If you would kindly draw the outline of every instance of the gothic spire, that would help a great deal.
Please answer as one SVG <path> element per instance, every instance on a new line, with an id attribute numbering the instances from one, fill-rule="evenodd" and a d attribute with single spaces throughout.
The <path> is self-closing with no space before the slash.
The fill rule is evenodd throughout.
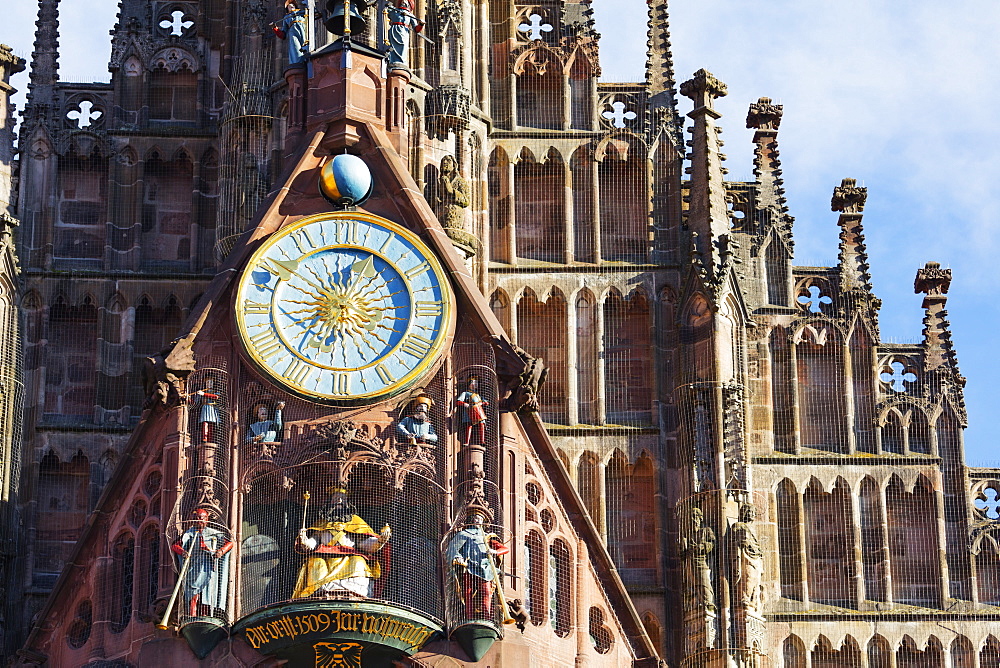
<path id="1" fill-rule="evenodd" d="M 648 0 L 647 37 L 647 53 L 645 79 L 650 98 L 651 118 L 661 119 L 656 124 L 657 128 L 668 127 L 671 140 L 679 152 L 681 147 L 683 125 L 677 112 L 676 85 L 670 41 L 668 7 L 668 0 Z"/>
<path id="2" fill-rule="evenodd" d="M 670 107 L 675 107 L 674 92 L 676 83 L 674 76 L 669 29 L 668 0 L 649 0 L 648 5 L 648 29 L 646 69 L 646 82 L 651 96 L 663 95 L 668 98 Z"/>
<path id="3" fill-rule="evenodd" d="M 947 366 L 950 361 L 957 368 L 957 362 L 951 342 L 950 324 L 947 319 L 946 302 L 952 276 L 951 269 L 942 269 L 938 262 L 927 262 L 925 267 L 918 270 L 914 284 L 914 293 L 925 295 L 922 304 L 925 311 L 923 335 L 925 352 L 925 370 L 930 371 Z"/>
<path id="4" fill-rule="evenodd" d="M 34 47 L 31 57 L 31 69 L 28 87 L 28 101 L 34 104 L 51 104 L 54 100 L 54 88 L 58 80 L 58 0 L 40 0 L 36 24 Z"/>
<path id="5" fill-rule="evenodd" d="M 839 267 L 841 275 L 842 289 L 845 293 L 854 290 L 859 290 L 870 293 L 872 289 L 867 252 L 862 224 L 863 212 L 867 197 L 867 188 L 856 186 L 856 179 L 846 178 L 834 190 L 831 202 L 831 210 L 840 213 L 838 224 L 841 228 L 840 237 Z"/>
<path id="6" fill-rule="evenodd" d="M 693 78 L 680 85 L 680 93 L 694 101 L 694 109 L 687 115 L 694 120 L 690 142 L 691 152 L 686 156 L 690 161 L 690 201 L 688 213 L 688 224 L 691 230 L 696 233 L 700 252 L 707 259 L 712 257 L 712 266 L 717 267 L 722 260 L 720 252 L 724 244 L 722 237 L 728 236 L 730 226 L 724 179 L 726 171 L 722 164 L 726 157 L 719 150 L 723 143 L 719 136 L 721 129 L 714 123 L 722 115 L 714 109 L 714 100 L 727 94 L 727 86 L 706 70 L 700 69 Z"/>
<path id="7" fill-rule="evenodd" d="M 789 215 L 780 162 L 777 136 L 783 113 L 783 105 L 775 105 L 770 98 L 762 97 L 749 106 L 746 122 L 747 129 L 755 129 L 753 140 L 755 145 L 754 158 L 754 173 L 757 184 L 757 207 L 759 211 L 758 217 L 760 225 L 775 228 L 784 240 L 790 250 L 793 243 L 791 237 L 793 218 Z"/>

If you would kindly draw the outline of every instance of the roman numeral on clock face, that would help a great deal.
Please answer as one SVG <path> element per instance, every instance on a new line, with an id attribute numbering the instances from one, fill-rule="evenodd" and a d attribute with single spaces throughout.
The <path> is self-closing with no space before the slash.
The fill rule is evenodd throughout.
<path id="1" fill-rule="evenodd" d="M 375 368 L 376 373 L 381 381 L 386 384 L 390 384 L 395 382 L 395 378 L 391 374 L 385 366 L 384 364 L 378 364 Z"/>
<path id="2" fill-rule="evenodd" d="M 243 309 L 244 315 L 267 315 L 270 309 L 270 304 L 251 301 L 247 300 L 243 305 Z"/>
<path id="3" fill-rule="evenodd" d="M 349 376 L 347 373 L 339 372 L 333 372 L 332 394 L 338 396 L 346 396 L 349 392 Z"/>
<path id="4" fill-rule="evenodd" d="M 430 266 L 428 262 L 425 261 L 409 269 L 404 272 L 407 277 L 411 280 L 420 275 L 430 270 Z"/>
<path id="5" fill-rule="evenodd" d="M 310 234 L 308 227 L 304 227 L 294 233 L 289 237 L 296 246 L 300 252 L 305 253 L 317 247 Z"/>
<path id="6" fill-rule="evenodd" d="M 270 328 L 265 331 L 251 337 L 249 339 L 260 356 L 266 359 L 281 351 L 283 346 L 273 329 Z"/>
<path id="7" fill-rule="evenodd" d="M 443 303 L 440 301 L 416 301 L 414 304 L 414 311 L 416 316 L 430 316 L 434 317 L 441 316 L 443 312 Z"/>
<path id="8" fill-rule="evenodd" d="M 354 245 L 359 244 L 359 226 L 357 221 L 352 220 L 340 221 L 336 226 L 336 239 L 338 243 L 344 243 Z"/>
<path id="9" fill-rule="evenodd" d="M 282 375 L 290 382 L 302 386 L 309 378 L 316 368 L 297 358 L 293 358 Z"/>
<path id="10" fill-rule="evenodd" d="M 427 356 L 432 348 L 433 342 L 421 336 L 414 334 L 408 334 L 402 342 L 400 350 L 413 356 L 420 358 Z"/>

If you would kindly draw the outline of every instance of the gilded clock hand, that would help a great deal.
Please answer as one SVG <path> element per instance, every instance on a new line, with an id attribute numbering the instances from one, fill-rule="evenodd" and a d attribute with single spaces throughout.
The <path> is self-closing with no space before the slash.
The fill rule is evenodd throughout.
<path id="1" fill-rule="evenodd" d="M 298 268 L 299 260 L 284 261 L 273 258 L 264 258 L 261 263 L 261 267 L 270 273 L 275 274 L 281 281 L 287 281 L 293 273 L 295 275 Z"/>

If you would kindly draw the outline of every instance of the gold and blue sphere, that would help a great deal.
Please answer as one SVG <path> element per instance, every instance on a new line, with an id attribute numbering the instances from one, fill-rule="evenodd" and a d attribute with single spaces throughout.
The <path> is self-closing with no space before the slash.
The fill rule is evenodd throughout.
<path id="1" fill-rule="evenodd" d="M 319 189 L 322 195 L 333 204 L 341 206 L 354 206 L 359 205 L 366 201 L 372 193 L 373 187 L 373 178 L 370 170 L 365 162 L 359 157 L 349 154 L 343 154 L 335 156 L 324 165 L 321 171 L 319 179 Z"/>

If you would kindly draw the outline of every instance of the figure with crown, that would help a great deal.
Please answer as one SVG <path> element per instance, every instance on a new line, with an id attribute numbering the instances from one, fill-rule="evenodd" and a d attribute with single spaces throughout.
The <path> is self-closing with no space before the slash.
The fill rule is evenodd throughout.
<path id="1" fill-rule="evenodd" d="M 301 529 L 295 544 L 309 555 L 300 570 L 292 598 L 296 599 L 319 595 L 331 597 L 351 597 L 366 598 L 371 596 L 371 582 L 382 577 L 383 559 L 377 558 L 392 537 L 390 527 L 386 524 L 378 534 L 359 516 L 347 499 L 347 490 L 341 486 L 332 489 L 332 498 L 322 514 L 322 521 L 316 526 Z"/>

